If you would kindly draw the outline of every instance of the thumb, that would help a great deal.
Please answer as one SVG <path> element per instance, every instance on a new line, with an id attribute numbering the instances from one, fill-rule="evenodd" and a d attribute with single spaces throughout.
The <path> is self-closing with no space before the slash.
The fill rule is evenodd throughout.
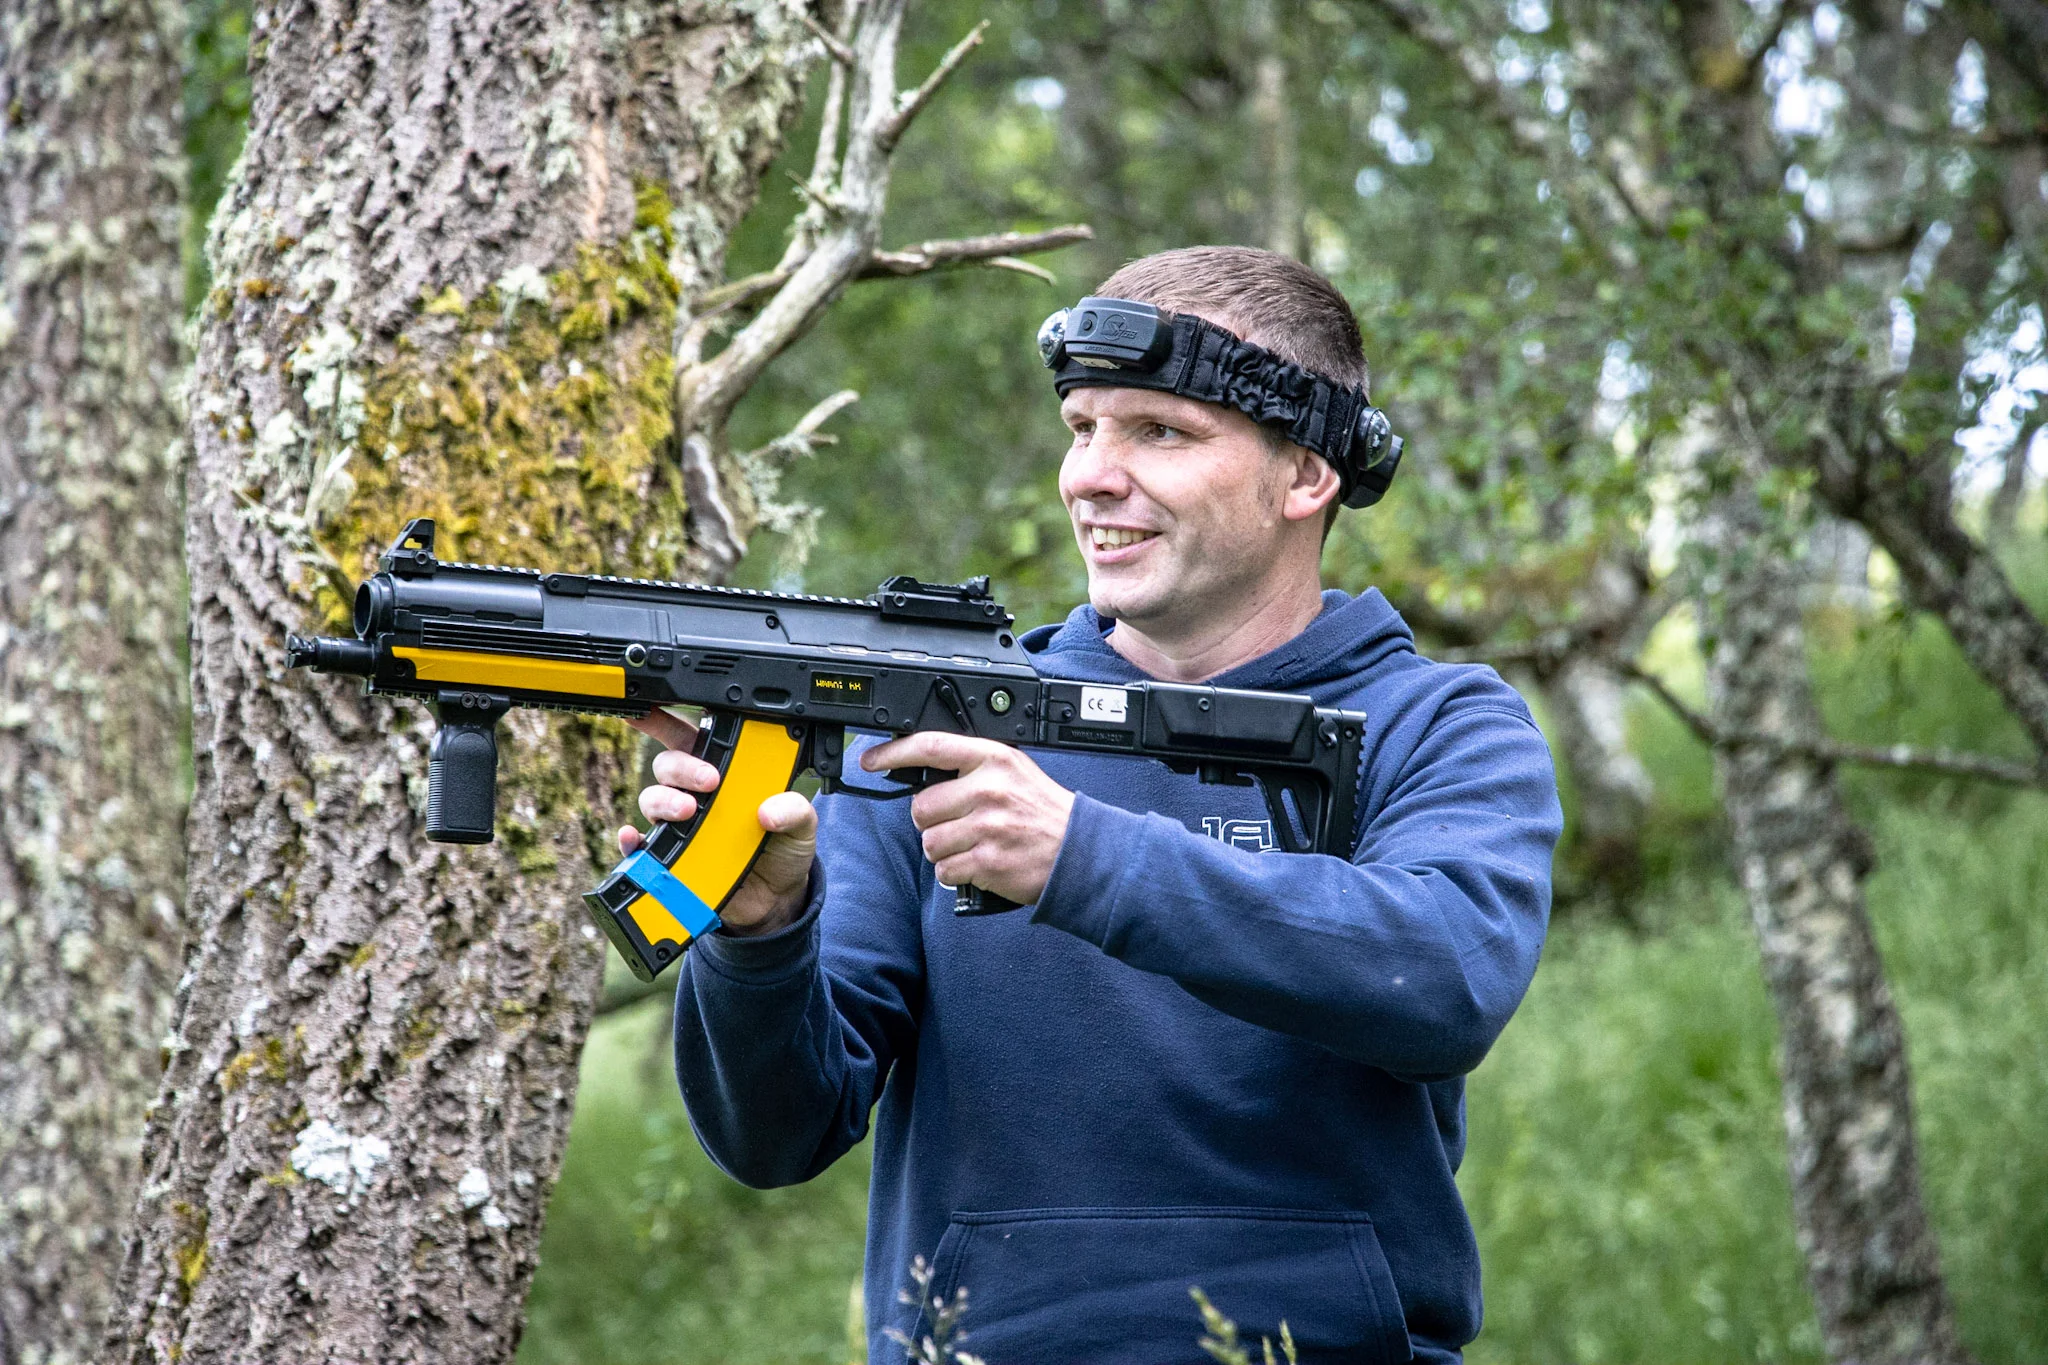
<path id="1" fill-rule="evenodd" d="M 772 835 L 761 850 L 754 872 L 769 889 L 779 895 L 791 894 L 801 889 L 808 881 L 816 848 L 817 819 L 815 809 L 800 792 L 786 791 L 771 796 L 762 803 L 758 815 L 760 825 Z"/>

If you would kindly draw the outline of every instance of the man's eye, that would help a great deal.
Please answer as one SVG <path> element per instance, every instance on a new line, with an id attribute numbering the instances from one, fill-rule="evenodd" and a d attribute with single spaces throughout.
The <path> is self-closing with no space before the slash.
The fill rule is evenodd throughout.
<path id="1" fill-rule="evenodd" d="M 1174 439 L 1182 434 L 1179 430 L 1161 423 L 1150 423 L 1147 429 L 1148 438 L 1161 441 Z"/>

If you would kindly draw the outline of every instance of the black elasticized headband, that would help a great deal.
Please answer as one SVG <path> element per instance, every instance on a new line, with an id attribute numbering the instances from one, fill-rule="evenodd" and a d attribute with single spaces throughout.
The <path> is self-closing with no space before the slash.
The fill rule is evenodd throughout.
<path id="1" fill-rule="evenodd" d="M 1380 501 L 1398 468 L 1404 442 L 1360 388 L 1343 385 L 1305 369 L 1192 314 L 1167 315 L 1154 306 L 1123 299 L 1090 296 L 1049 316 L 1037 335 L 1040 353 L 1062 398 L 1076 386 L 1109 386 L 1153 389 L 1237 409 L 1254 420 L 1280 428 L 1287 439 L 1324 457 L 1340 475 L 1343 505 L 1360 509 Z"/>

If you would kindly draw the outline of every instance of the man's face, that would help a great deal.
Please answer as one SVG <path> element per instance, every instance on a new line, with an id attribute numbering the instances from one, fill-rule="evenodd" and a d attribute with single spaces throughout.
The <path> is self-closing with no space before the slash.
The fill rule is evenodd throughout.
<path id="1" fill-rule="evenodd" d="M 1251 419 L 1233 410 L 1151 390 L 1083 386 L 1070 391 L 1061 413 L 1074 438 L 1061 468 L 1060 487 L 1088 573 L 1090 601 L 1097 611 L 1151 634 L 1178 633 L 1260 596 L 1258 589 L 1277 569 L 1301 519 L 1295 447 L 1276 455 Z"/>

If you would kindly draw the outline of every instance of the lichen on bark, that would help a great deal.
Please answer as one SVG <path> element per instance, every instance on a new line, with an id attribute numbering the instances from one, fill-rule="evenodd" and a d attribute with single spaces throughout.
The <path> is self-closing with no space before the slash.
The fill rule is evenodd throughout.
<path id="1" fill-rule="evenodd" d="M 118 1360 L 503 1360 L 517 1343 L 547 1195 L 558 1167 L 603 947 L 578 905 L 622 807 L 632 748 L 622 725 L 515 711 L 500 724 L 499 842 L 487 848 L 428 844 L 420 830 L 430 719 L 420 706 L 283 669 L 282 636 L 335 622 L 350 590 L 409 516 L 436 516 L 445 556 L 602 572 L 686 576 L 701 562 L 689 540 L 669 430 L 672 331 L 680 294 L 722 274 L 722 248 L 797 107 L 812 45 L 793 0 L 693 5 L 366 0 L 350 6 L 296 0 L 254 12 L 251 133 L 209 236 L 214 291 L 203 310 L 193 390 L 190 525 L 195 746 L 193 947 L 147 1147 L 149 1169 L 123 1276 L 125 1313 L 107 1353 Z M 203 1214 L 204 1274 L 183 1290 L 195 1223 L 180 1207 Z"/>
<path id="2" fill-rule="evenodd" d="M 182 171 L 178 60 L 183 11 L 171 3 L 15 0 L 0 5 L 0 1357 L 58 1365 L 94 1359 L 137 1172 L 137 1143 L 177 973 L 182 891 L 183 609 L 178 530 Z"/>

